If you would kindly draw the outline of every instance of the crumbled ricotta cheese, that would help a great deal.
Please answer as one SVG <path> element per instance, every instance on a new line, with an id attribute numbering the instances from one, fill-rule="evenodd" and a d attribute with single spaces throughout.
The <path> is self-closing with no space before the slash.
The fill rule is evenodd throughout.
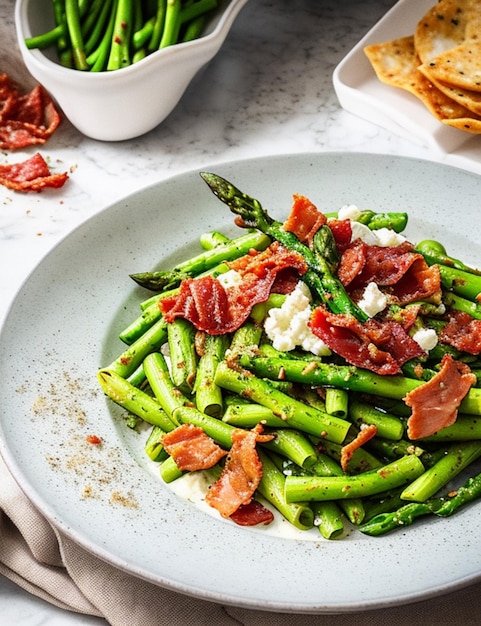
<path id="1" fill-rule="evenodd" d="M 343 220 L 349 219 L 354 221 L 358 219 L 361 214 L 361 210 L 355 205 L 345 205 L 339 209 L 338 214 L 338 219 Z"/>
<path id="2" fill-rule="evenodd" d="M 351 228 L 352 232 L 351 241 L 359 238 L 367 244 L 383 247 L 391 247 L 399 245 L 407 240 L 404 236 L 388 228 L 382 228 L 374 230 L 369 229 L 369 227 L 359 222 L 351 221 Z"/>
<path id="3" fill-rule="evenodd" d="M 264 328 L 275 349 L 282 351 L 290 351 L 299 346 L 306 351 L 318 356 L 331 354 L 329 348 L 318 338 L 313 334 L 308 326 L 308 321 L 311 314 L 311 297 L 308 287 L 301 281 L 291 293 L 287 295 L 284 302 L 280 308 L 271 308 L 264 323 Z"/>
<path id="4" fill-rule="evenodd" d="M 406 237 L 401 234 L 397 233 L 393 230 L 388 228 L 381 228 L 373 231 L 378 241 L 378 246 L 385 247 L 391 247 L 399 245 L 406 241 Z"/>
<path id="5" fill-rule="evenodd" d="M 369 317 L 373 317 L 378 313 L 385 309 L 387 305 L 387 297 L 379 288 L 375 282 L 369 282 L 364 291 L 361 299 L 357 304 Z"/>
<path id="6" fill-rule="evenodd" d="M 377 245 L 377 239 L 373 231 L 363 224 L 355 221 L 351 221 L 351 241 L 358 239 L 360 239 L 369 245 Z"/>
<path id="7" fill-rule="evenodd" d="M 415 332 L 412 337 L 424 351 L 428 352 L 436 346 L 438 342 L 438 338 L 436 333 L 434 329 L 421 328 Z"/>

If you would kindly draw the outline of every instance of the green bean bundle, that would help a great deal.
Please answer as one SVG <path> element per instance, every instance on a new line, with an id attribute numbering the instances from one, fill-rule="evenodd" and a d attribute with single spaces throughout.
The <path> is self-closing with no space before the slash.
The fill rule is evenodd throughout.
<path id="1" fill-rule="evenodd" d="M 201 36 L 208 18 L 218 7 L 218 0 L 140 0 L 136 2 L 129 0 L 53 0 L 54 17 L 55 23 L 49 31 L 26 39 L 25 43 L 29 49 L 56 47 L 61 65 L 83 71 L 94 71 L 115 70 L 126 67 L 141 60 L 153 52 L 179 43 L 191 41 Z"/>

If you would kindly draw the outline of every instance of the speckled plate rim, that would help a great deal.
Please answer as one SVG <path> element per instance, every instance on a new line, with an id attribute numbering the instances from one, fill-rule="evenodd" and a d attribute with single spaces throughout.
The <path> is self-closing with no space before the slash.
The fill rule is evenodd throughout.
<path id="1" fill-rule="evenodd" d="M 280 612 L 307 613 L 339 613 L 391 606 L 424 599 L 460 588 L 481 579 L 481 505 L 475 504 L 446 520 L 434 519 L 376 540 L 352 531 L 342 542 L 277 535 L 258 529 L 243 529 L 207 514 L 163 486 L 138 453 L 139 439 L 127 431 L 96 385 L 96 371 L 119 353 L 118 332 L 131 318 L 143 293 L 128 278 L 128 274 L 155 266 L 165 258 L 170 263 L 194 251 L 200 233 L 215 228 L 234 233 L 231 214 L 212 195 L 195 170 L 157 183 L 105 208 L 65 237 L 38 265 L 19 290 L 1 330 L 0 393 L 0 451 L 16 480 L 30 499 L 56 528 L 94 555 L 124 571 L 171 590 L 217 602 Z M 288 213 L 293 192 L 309 196 L 321 210 L 334 210 L 349 202 L 364 208 L 408 210 L 411 216 L 408 231 L 416 239 L 427 236 L 442 239 L 453 253 L 472 263 L 476 261 L 481 176 L 419 159 L 358 153 L 320 153 L 283 155 L 208 165 L 203 169 L 219 173 L 262 202 L 279 220 Z M 104 442 L 101 448 L 85 443 L 88 434 L 97 434 Z"/>

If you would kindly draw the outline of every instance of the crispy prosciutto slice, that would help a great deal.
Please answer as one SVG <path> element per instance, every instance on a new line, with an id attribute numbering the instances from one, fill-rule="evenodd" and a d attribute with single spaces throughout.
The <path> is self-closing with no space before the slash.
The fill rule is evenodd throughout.
<path id="1" fill-rule="evenodd" d="M 206 502 L 220 513 L 222 517 L 229 518 L 238 510 L 240 506 L 248 504 L 252 499 L 262 477 L 262 465 L 256 450 L 256 444 L 258 440 L 268 441 L 274 437 L 270 435 L 262 435 L 260 429 L 256 428 L 249 431 L 238 429 L 234 430 L 232 436 L 233 445 L 227 457 L 224 469 L 220 477 L 210 488 L 206 496 Z"/>
<path id="2" fill-rule="evenodd" d="M 189 319 L 197 329 L 216 335 L 231 332 L 240 327 L 249 316 L 253 306 L 257 303 L 267 300 L 275 281 L 285 270 L 294 269 L 301 276 L 307 269 L 306 263 L 299 253 L 288 250 L 275 241 L 265 250 L 261 252 L 255 251 L 230 263 L 230 267 L 241 275 L 241 284 L 226 288 L 216 279 L 210 276 L 184 280 L 181 284 L 179 296 L 162 299 L 159 305 L 167 322 L 172 322 L 177 316 Z"/>
<path id="3" fill-rule="evenodd" d="M 304 196 L 295 194 L 293 197 L 293 204 L 289 215 L 283 226 L 285 230 L 293 233 L 298 237 L 300 241 L 308 245 L 311 243 L 313 237 L 319 228 L 325 224 L 327 220 L 325 215 L 317 209 L 317 208 L 309 199 Z"/>
<path id="4" fill-rule="evenodd" d="M 445 355 L 441 362 L 441 369 L 432 379 L 408 393 L 404 399 L 406 405 L 412 408 L 412 413 L 407 422 L 408 429 L 407 433 L 409 438 L 413 440 L 431 436 L 440 430 L 451 425 L 456 421 L 459 405 L 471 387 L 476 381 L 476 377 L 465 363 L 454 360 L 451 355 Z"/>
<path id="5" fill-rule="evenodd" d="M 184 471 L 196 471 L 211 468 L 222 458 L 228 453 L 215 443 L 200 427 L 189 424 L 183 424 L 163 436 L 162 443 L 166 452 L 172 456 L 179 468 Z"/>
<path id="6" fill-rule="evenodd" d="M 377 432 L 377 427 L 372 424 L 363 424 L 361 427 L 359 432 L 355 438 L 350 442 L 344 445 L 341 449 L 341 456 L 340 463 L 344 472 L 347 472 L 349 463 L 353 456 L 355 451 L 375 436 Z"/>
<path id="7" fill-rule="evenodd" d="M 435 297 L 440 297 L 441 287 L 438 265 L 428 266 L 422 255 L 413 251 L 412 243 L 406 242 L 394 247 L 371 246 L 359 239 L 357 239 L 343 252 L 338 270 L 338 276 L 345 287 L 351 292 L 363 289 L 372 281 L 394 298 L 400 304 L 406 304 L 414 301 Z"/>
<path id="8" fill-rule="evenodd" d="M 241 505 L 230 517 L 230 519 L 240 526 L 254 526 L 260 524 L 269 525 L 274 519 L 274 514 L 261 503 L 256 500 L 252 500 L 247 504 Z"/>
<path id="9" fill-rule="evenodd" d="M 40 191 L 46 187 L 57 188 L 62 187 L 68 178 L 68 173 L 51 174 L 48 165 L 42 156 L 38 152 L 36 154 L 23 162 L 12 164 L 0 165 L 0 183 L 10 189 L 23 192 L 34 191 Z"/>
<path id="10" fill-rule="evenodd" d="M 1 73 L 0 78 L 0 149 L 13 150 L 44 143 L 51 136 L 58 126 L 61 120 L 60 116 L 49 94 L 39 84 L 26 94 L 21 95 L 11 79 L 6 73 Z"/>
<path id="11" fill-rule="evenodd" d="M 476 355 L 481 353 L 481 320 L 475 319 L 466 312 L 452 310 L 449 314 L 449 320 L 440 333 L 440 340 L 456 348 L 461 351 Z"/>
<path id="12" fill-rule="evenodd" d="M 318 337 L 335 353 L 341 356 L 350 364 L 370 370 L 382 375 L 397 374 L 401 372 L 401 367 L 406 361 L 425 354 L 422 348 L 407 334 L 402 325 L 394 321 L 381 322 L 371 319 L 363 323 L 359 322 L 351 315 L 337 315 L 330 312 L 323 305 L 315 308 L 309 322 L 309 326 L 314 334 Z"/>

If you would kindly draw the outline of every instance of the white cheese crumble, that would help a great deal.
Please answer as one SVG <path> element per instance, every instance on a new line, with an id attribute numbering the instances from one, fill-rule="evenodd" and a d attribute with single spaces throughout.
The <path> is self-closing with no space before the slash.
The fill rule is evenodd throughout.
<path id="1" fill-rule="evenodd" d="M 434 329 L 421 328 L 415 332 L 412 337 L 425 352 L 429 352 L 431 350 L 437 345 L 438 341 L 438 337 Z"/>
<path id="2" fill-rule="evenodd" d="M 355 205 L 345 205 L 340 208 L 338 212 L 338 220 L 344 220 L 348 219 L 352 221 L 358 220 L 361 214 L 361 210 Z"/>
<path id="3" fill-rule="evenodd" d="M 308 321 L 311 314 L 311 295 L 307 286 L 301 280 L 292 292 L 286 296 L 285 300 L 280 308 L 271 308 L 264 323 L 264 330 L 274 346 L 277 350 L 288 352 L 299 346 L 306 351 L 319 356 L 326 356 L 331 354 L 329 348 L 317 337 L 313 334 L 308 326 Z"/>
<path id="4" fill-rule="evenodd" d="M 350 220 L 352 232 L 351 241 L 359 238 L 367 244 L 383 247 L 391 247 L 399 245 L 406 241 L 406 237 L 388 228 L 383 228 L 372 230 L 367 226 L 357 221 L 363 212 L 355 205 L 343 205 L 338 212 L 338 219 L 343 220 Z"/>
<path id="5" fill-rule="evenodd" d="M 370 282 L 366 287 L 360 300 L 357 304 L 368 316 L 372 318 L 378 313 L 385 309 L 387 305 L 387 297 L 379 288 L 376 283 Z"/>
<path id="6" fill-rule="evenodd" d="M 406 241 L 406 237 L 388 228 L 382 228 L 374 230 L 369 229 L 369 227 L 359 222 L 351 221 L 351 229 L 352 231 L 351 242 L 358 238 L 365 242 L 366 244 L 384 247 L 391 247 L 399 245 L 405 241 Z"/>
<path id="7" fill-rule="evenodd" d="M 393 230 L 388 228 L 381 228 L 372 231 L 375 235 L 378 241 L 378 246 L 385 247 L 391 247 L 399 245 L 406 241 L 406 237 L 401 234 L 397 233 Z"/>

